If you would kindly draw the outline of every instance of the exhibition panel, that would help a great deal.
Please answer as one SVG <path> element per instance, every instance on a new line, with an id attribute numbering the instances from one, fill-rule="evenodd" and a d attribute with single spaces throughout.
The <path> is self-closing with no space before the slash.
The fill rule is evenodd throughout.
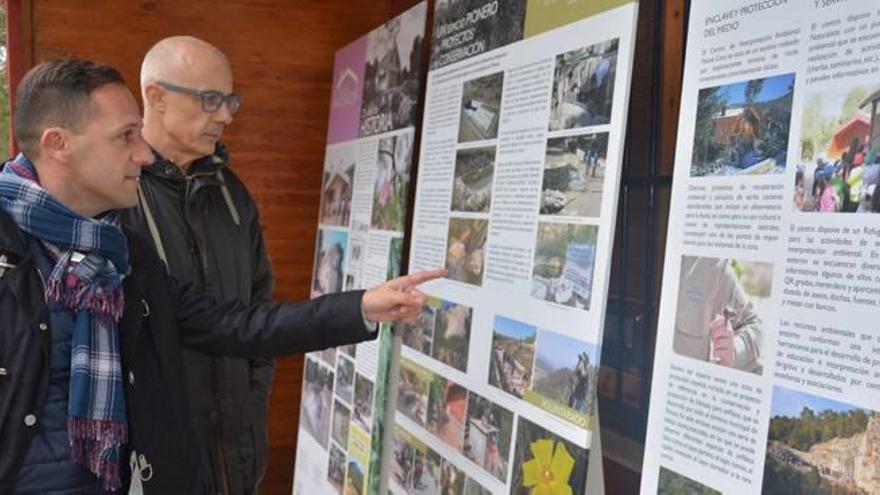
<path id="1" fill-rule="evenodd" d="M 422 2 L 336 52 L 314 265 L 310 296 L 371 287 L 399 275 L 417 121 L 427 9 L 427 2 Z M 375 341 L 311 353 L 306 355 L 293 493 L 297 494 L 328 493 L 378 493 L 388 370 L 392 347 L 390 329 L 382 325 Z"/>
<path id="2" fill-rule="evenodd" d="M 665 265 L 642 484 L 642 493 L 818 493 L 855 494 L 880 493 L 880 373 L 877 369 L 880 337 L 876 324 L 880 299 L 880 216 L 880 190 L 880 10 L 876 1 L 721 0 L 692 3 Z"/>
<path id="3" fill-rule="evenodd" d="M 395 414 L 386 442 L 390 442 L 390 488 L 393 493 L 582 493 L 586 487 L 610 263 L 622 162 L 638 3 L 627 1 L 549 3 L 540 1 L 471 0 L 436 3 L 435 7 L 409 262 L 410 271 L 444 265 L 450 272 L 446 279 L 426 284 L 423 290 L 431 297 L 418 322 L 398 328 L 403 343 L 396 377 Z"/>

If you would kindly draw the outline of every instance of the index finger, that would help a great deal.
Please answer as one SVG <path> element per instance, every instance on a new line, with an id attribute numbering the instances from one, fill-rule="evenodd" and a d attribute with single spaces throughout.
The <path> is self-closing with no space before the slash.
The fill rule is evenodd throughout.
<path id="1" fill-rule="evenodd" d="M 405 286 L 416 286 L 428 281 L 444 277 L 449 273 L 446 269 L 434 269 L 432 270 L 427 270 L 416 272 L 400 278 L 400 283 Z"/>

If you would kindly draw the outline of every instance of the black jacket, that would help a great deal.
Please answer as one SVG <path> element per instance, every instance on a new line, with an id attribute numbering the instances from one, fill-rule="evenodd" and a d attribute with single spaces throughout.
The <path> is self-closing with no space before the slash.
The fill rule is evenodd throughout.
<path id="1" fill-rule="evenodd" d="M 229 168 L 225 147 L 219 144 L 214 154 L 195 161 L 185 176 L 177 166 L 157 155 L 156 161 L 143 170 L 140 183 L 141 206 L 124 214 L 124 222 L 143 237 L 151 240 L 171 273 L 181 284 L 192 283 L 217 294 L 223 299 L 254 303 L 270 300 L 273 283 L 270 264 L 266 255 L 257 206 L 243 184 Z M 188 377 L 188 390 L 197 437 L 205 460 L 203 493 L 240 495 L 253 493 L 266 468 L 268 457 L 267 414 L 274 361 L 209 356 L 185 349 L 184 362 Z"/>
<path id="2" fill-rule="evenodd" d="M 147 241 L 128 230 L 131 272 L 124 282 L 125 308 L 119 330 L 130 439 L 128 446 L 143 456 L 141 466 L 146 494 L 192 494 L 201 489 L 200 459 L 187 398 L 182 352 L 183 344 L 213 356 L 229 355 L 252 359 L 285 355 L 367 340 L 376 336 L 366 329 L 360 306 L 363 292 L 349 292 L 298 303 L 263 303 L 252 307 L 235 301 L 222 302 L 189 285 L 181 286 L 167 274 Z M 10 493 L 34 433 L 25 418 L 42 410 L 49 374 L 49 344 L 48 313 L 42 282 L 25 236 L 5 213 L 0 210 L 0 257 L 17 266 L 0 276 L 0 493 Z"/>

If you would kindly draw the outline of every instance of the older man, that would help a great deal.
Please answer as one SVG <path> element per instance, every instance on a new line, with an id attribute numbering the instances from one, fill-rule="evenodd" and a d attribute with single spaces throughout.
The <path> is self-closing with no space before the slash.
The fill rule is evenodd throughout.
<path id="1" fill-rule="evenodd" d="M 270 300 L 272 289 L 272 274 L 264 246 L 257 207 L 242 182 L 230 168 L 226 148 L 218 142 L 226 125 L 230 124 L 241 103 L 233 90 L 233 76 L 227 57 L 214 46 L 191 36 L 175 36 L 158 41 L 144 56 L 140 78 L 144 111 L 143 136 L 154 152 L 153 163 L 145 168 L 141 181 L 140 208 L 126 217 L 126 223 L 151 240 L 171 273 L 180 280 L 220 294 L 224 298 L 248 303 Z M 189 396 L 199 441 L 205 461 L 204 488 L 208 494 L 254 494 L 267 464 L 267 409 L 273 370 L 272 360 L 251 360 L 212 356 L 185 350 Z"/>
<path id="2" fill-rule="evenodd" d="M 191 284 L 181 285 L 168 276 L 151 245 L 120 225 L 118 210 L 136 205 L 141 168 L 153 162 L 152 152 L 141 137 L 141 120 L 136 103 L 116 69 L 80 59 L 41 63 L 24 77 L 16 95 L 14 130 L 22 155 L 0 166 L 0 480 L 0 493 L 33 493 L 95 494 L 129 489 L 150 494 L 202 493 L 201 457 L 195 441 L 184 378 L 182 345 L 216 356 L 228 355 L 256 359 L 357 342 L 374 337 L 373 322 L 415 318 L 425 299 L 414 285 L 443 274 L 439 270 L 393 280 L 373 289 L 326 296 L 308 302 L 244 304 L 238 301 L 219 302 Z"/>

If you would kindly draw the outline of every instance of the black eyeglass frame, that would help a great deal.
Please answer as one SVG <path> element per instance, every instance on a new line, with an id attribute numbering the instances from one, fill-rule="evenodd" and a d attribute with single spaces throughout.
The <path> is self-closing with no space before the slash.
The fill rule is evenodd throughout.
<path id="1" fill-rule="evenodd" d="M 155 81 L 155 84 L 167 90 L 200 98 L 202 110 L 207 113 L 213 113 L 217 111 L 225 104 L 229 110 L 231 114 L 237 113 L 241 105 L 240 95 L 234 92 L 226 94 L 216 90 L 202 90 L 181 86 L 165 81 Z"/>

